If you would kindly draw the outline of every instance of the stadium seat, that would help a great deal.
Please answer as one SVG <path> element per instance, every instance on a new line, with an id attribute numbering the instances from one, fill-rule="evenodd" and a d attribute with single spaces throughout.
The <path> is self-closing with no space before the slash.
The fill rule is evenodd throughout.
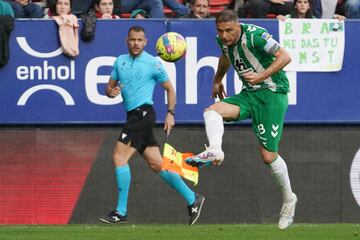
<path id="1" fill-rule="evenodd" d="M 121 13 L 120 16 L 122 18 L 130 18 L 131 14 L 132 13 Z"/>
<path id="2" fill-rule="evenodd" d="M 277 18 L 277 14 L 271 13 L 270 13 L 266 15 L 266 18 L 273 19 Z"/>
<path id="3" fill-rule="evenodd" d="M 175 15 L 175 14 L 172 10 L 167 7 L 164 7 L 164 13 L 166 17 L 174 17 Z"/>
<path id="4" fill-rule="evenodd" d="M 210 0 L 209 3 L 210 6 L 222 6 L 226 5 L 226 6 L 230 4 L 232 1 L 230 0 Z"/>
<path id="5" fill-rule="evenodd" d="M 209 11 L 211 15 L 215 15 L 220 12 L 224 10 L 229 6 L 232 1 L 230 0 L 210 0 L 209 3 L 209 7 L 210 7 Z"/>

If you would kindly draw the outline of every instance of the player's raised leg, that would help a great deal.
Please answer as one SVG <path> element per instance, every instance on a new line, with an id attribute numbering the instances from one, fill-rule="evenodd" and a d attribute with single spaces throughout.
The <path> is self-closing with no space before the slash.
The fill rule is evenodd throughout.
<path id="1" fill-rule="evenodd" d="M 194 166 L 201 167 L 214 164 L 220 165 L 224 159 L 224 154 L 222 150 L 222 139 L 224 131 L 223 120 L 222 116 L 216 111 L 211 109 L 207 109 L 203 114 L 205 123 L 206 134 L 209 142 L 209 147 L 205 146 L 206 150 L 192 157 L 185 160 L 188 164 Z"/>
<path id="2" fill-rule="evenodd" d="M 204 119 L 207 138 L 209 143 L 209 147 L 206 147 L 205 151 L 185 160 L 189 165 L 200 167 L 213 164 L 220 165 L 224 159 L 224 153 L 222 150 L 222 140 L 224 132 L 224 126 L 223 119 L 238 119 L 240 110 L 238 106 L 230 104 L 223 102 L 217 102 L 206 109 L 203 115 Z"/>

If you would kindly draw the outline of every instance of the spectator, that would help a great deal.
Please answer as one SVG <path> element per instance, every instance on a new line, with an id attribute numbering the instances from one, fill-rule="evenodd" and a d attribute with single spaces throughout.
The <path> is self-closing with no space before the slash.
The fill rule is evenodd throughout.
<path id="1" fill-rule="evenodd" d="M 33 3 L 29 0 L 8 0 L 7 2 L 10 4 L 14 12 L 15 16 L 15 18 L 41 18 L 44 16 L 43 11 L 43 9 L 38 5 L 34 3 Z"/>
<path id="2" fill-rule="evenodd" d="M 90 8 L 91 8 L 93 0 L 73 0 L 72 3 L 71 10 L 72 8 L 72 14 L 73 14 L 78 17 L 80 17 L 85 13 L 87 13 Z"/>
<path id="3" fill-rule="evenodd" d="M 291 0 L 248 0 L 247 3 L 247 13 L 253 18 L 266 18 L 267 14 L 286 15 L 290 13 L 290 11 L 292 4 Z"/>
<path id="4" fill-rule="evenodd" d="M 97 18 L 104 19 L 118 19 L 121 18 L 113 13 L 114 9 L 114 1 L 112 0 L 95 0 L 93 3 L 93 9 L 95 10 L 96 16 Z"/>
<path id="5" fill-rule="evenodd" d="M 277 18 L 281 20 L 285 20 L 287 18 L 315 18 L 313 15 L 311 6 L 311 0 L 294 0 L 294 2 L 290 11 L 290 14 L 286 15 L 287 16 L 282 15 L 278 15 Z"/>
<path id="6" fill-rule="evenodd" d="M 121 13 L 130 13 L 135 10 L 138 9 L 142 9 L 148 13 L 151 18 L 165 18 L 164 11 L 164 6 L 162 1 L 160 0 L 121 0 Z"/>
<path id="7" fill-rule="evenodd" d="M 14 28 L 14 12 L 10 4 L 1 0 L 0 1 L 0 68 L 4 67 L 7 63 L 8 63 L 10 54 L 9 43 L 10 34 Z"/>
<path id="8" fill-rule="evenodd" d="M 313 3 L 313 12 L 316 18 L 320 18 L 325 19 L 333 18 L 335 19 L 342 20 L 346 19 L 346 17 L 340 14 L 336 14 L 336 12 L 335 12 L 338 2 L 338 0 L 314 0 Z"/>
<path id="9" fill-rule="evenodd" d="M 238 17 L 241 18 L 245 18 L 246 16 L 245 12 L 245 8 L 246 0 L 233 0 L 230 4 L 228 8 L 229 9 L 233 9 L 238 13 Z"/>
<path id="10" fill-rule="evenodd" d="M 175 13 L 175 17 L 177 17 L 178 18 L 188 14 L 190 11 L 185 5 L 180 3 L 179 1 L 175 0 L 163 0 L 163 4 Z"/>
<path id="11" fill-rule="evenodd" d="M 93 0 L 73 0 L 71 6 L 71 13 L 76 16 L 80 18 L 83 14 L 87 13 L 90 8 L 91 10 Z M 54 5 L 55 0 L 47 0 L 48 4 L 48 6 L 50 5 Z M 52 13 L 50 12 L 49 16 L 51 16 Z"/>
<path id="12" fill-rule="evenodd" d="M 199 19 L 210 18 L 209 7 L 209 0 L 191 0 L 190 5 L 190 9 L 191 9 L 190 13 L 182 17 L 185 18 L 197 18 Z"/>
<path id="13" fill-rule="evenodd" d="M 321 0 L 313 0 L 312 7 L 314 16 L 317 18 L 321 18 L 322 16 L 322 9 Z"/>
<path id="14" fill-rule="evenodd" d="M 132 12 L 130 18 L 139 19 L 144 19 L 149 18 L 149 16 L 147 12 L 141 9 L 137 9 L 133 11 Z"/>
<path id="15" fill-rule="evenodd" d="M 359 19 L 360 17 L 360 0 L 347 0 L 345 3 L 345 8 L 346 16 L 351 19 Z"/>
<path id="16" fill-rule="evenodd" d="M 72 1 L 70 0 L 54 0 L 49 3 L 49 10 L 52 14 L 54 16 L 59 16 L 72 14 Z"/>
<path id="17" fill-rule="evenodd" d="M 8 16 L 15 17 L 14 12 L 10 4 L 2 0 L 0 0 L 0 16 Z"/>
<path id="18" fill-rule="evenodd" d="M 78 32 L 79 26 L 78 21 L 76 16 L 71 13 L 72 0 L 55 0 L 50 6 L 50 11 L 55 14 L 51 17 L 55 20 L 59 27 L 59 36 L 61 45 L 63 52 L 66 56 L 73 57 L 79 55 L 79 43 Z"/>
<path id="19" fill-rule="evenodd" d="M 321 7 L 322 11 L 321 18 L 326 19 L 332 18 L 334 16 L 337 3 L 337 0 L 320 0 Z"/>
<path id="20" fill-rule="evenodd" d="M 335 13 L 341 15 L 346 16 L 345 7 L 346 0 L 338 0 L 337 3 L 335 11 Z"/>

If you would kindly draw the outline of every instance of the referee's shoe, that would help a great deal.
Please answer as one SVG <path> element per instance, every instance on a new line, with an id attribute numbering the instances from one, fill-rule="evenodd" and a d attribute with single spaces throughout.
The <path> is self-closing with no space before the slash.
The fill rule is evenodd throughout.
<path id="1" fill-rule="evenodd" d="M 101 221 L 105 223 L 111 224 L 116 223 L 125 224 L 127 220 L 127 216 L 123 216 L 116 210 L 114 210 L 107 215 L 107 216 L 101 218 L 97 218 Z"/>
<path id="2" fill-rule="evenodd" d="M 196 197 L 194 203 L 188 206 L 188 208 L 190 219 L 189 225 L 191 226 L 192 225 L 196 222 L 200 215 L 201 211 L 205 198 L 204 196 L 196 194 Z"/>

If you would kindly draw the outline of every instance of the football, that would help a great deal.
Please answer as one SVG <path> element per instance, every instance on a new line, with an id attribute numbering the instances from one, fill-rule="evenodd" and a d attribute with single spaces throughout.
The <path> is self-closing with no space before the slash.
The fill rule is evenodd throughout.
<path id="1" fill-rule="evenodd" d="M 156 44 L 156 50 L 159 57 L 164 60 L 169 62 L 173 62 L 177 61 L 183 57 L 185 55 L 187 47 L 186 41 L 184 37 L 180 34 L 175 32 L 168 32 L 159 37 Z"/>

